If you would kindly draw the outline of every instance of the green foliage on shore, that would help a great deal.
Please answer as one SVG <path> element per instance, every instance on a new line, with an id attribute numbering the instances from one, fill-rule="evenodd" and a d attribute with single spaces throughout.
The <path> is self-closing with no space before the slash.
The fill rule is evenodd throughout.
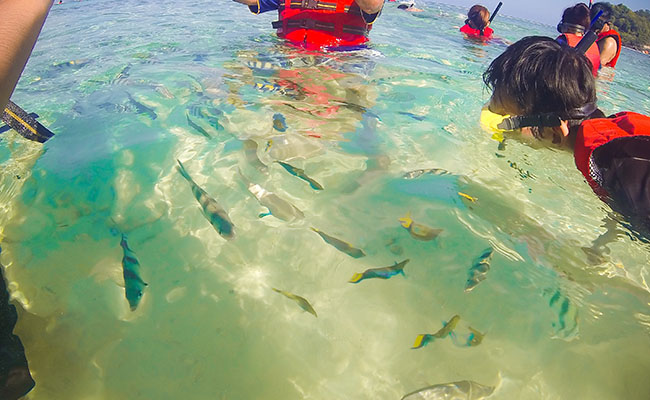
<path id="1" fill-rule="evenodd" d="M 613 13 L 611 20 L 615 30 L 619 31 L 624 46 L 632 47 L 638 49 L 643 49 L 644 46 L 650 46 L 650 10 L 640 10 L 635 12 L 631 10 L 623 4 L 612 5 Z"/>

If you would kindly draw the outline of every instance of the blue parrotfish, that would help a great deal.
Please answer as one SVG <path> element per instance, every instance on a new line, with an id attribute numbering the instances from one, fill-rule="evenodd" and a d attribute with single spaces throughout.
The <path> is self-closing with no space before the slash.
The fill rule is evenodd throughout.
<path id="1" fill-rule="evenodd" d="M 437 338 L 441 339 L 447 337 L 445 336 L 451 335 L 453 331 L 458 323 L 460 319 L 460 315 L 455 315 L 447 322 L 443 322 L 443 327 L 434 334 L 422 334 L 418 335 L 412 348 L 413 349 L 417 349 L 423 347 L 427 344 L 433 340 Z"/>
<path id="2" fill-rule="evenodd" d="M 315 232 L 327 243 L 334 247 L 340 251 L 345 253 L 354 258 L 359 258 L 365 256 L 365 253 L 360 249 L 354 247 L 350 244 L 346 242 L 328 235 L 321 231 L 317 229 L 312 227 L 311 229 Z"/>
<path id="3" fill-rule="evenodd" d="M 123 233 L 120 244 L 124 253 L 122 261 L 124 282 L 125 286 L 125 294 L 131 310 L 134 311 L 138 306 L 143 295 L 143 290 L 148 284 L 143 281 L 139 274 L 140 266 L 139 262 L 136 257 L 134 252 L 129 248 L 126 237 Z"/>
<path id="4" fill-rule="evenodd" d="M 400 224 L 405 228 L 406 228 L 412 237 L 418 240 L 425 241 L 429 241 L 435 239 L 444 229 L 437 229 L 431 228 L 425 225 L 417 223 L 412 220 L 410 212 L 406 216 L 399 219 Z"/>
<path id="5" fill-rule="evenodd" d="M 180 173 L 189 183 L 193 193 L 200 205 L 204 215 L 221 236 L 229 240 L 235 237 L 234 225 L 231 221 L 226 211 L 212 198 L 201 188 L 196 184 L 187 172 L 181 162 L 177 160 L 178 164 L 179 164 L 177 168 Z"/>
<path id="6" fill-rule="evenodd" d="M 399 263 L 396 262 L 394 265 L 386 267 L 369 269 L 361 273 L 355 273 L 348 282 L 351 283 L 358 283 L 365 279 L 375 278 L 384 279 L 388 279 L 393 276 L 399 274 L 405 275 L 403 270 L 405 265 L 411 260 L 407 259 Z"/>
<path id="7" fill-rule="evenodd" d="M 323 190 L 323 186 L 305 174 L 304 170 L 293 166 L 287 163 L 280 161 L 276 161 L 291 174 L 308 182 L 311 187 L 316 190 Z"/>
<path id="8" fill-rule="evenodd" d="M 282 114 L 276 112 L 273 116 L 273 128 L 281 132 L 285 132 L 287 130 L 287 126 L 285 118 Z"/>
<path id="9" fill-rule="evenodd" d="M 304 311 L 308 312 L 317 317 L 317 313 L 311 305 L 306 299 L 302 297 L 285 291 L 280 289 L 272 288 L 272 290 L 283 295 L 292 300 L 296 302 Z"/>
<path id="10" fill-rule="evenodd" d="M 491 396 L 496 387 L 484 385 L 468 380 L 461 381 L 438 384 L 426 387 L 405 395 L 401 400 L 481 400 Z"/>
<path id="11" fill-rule="evenodd" d="M 466 283 L 465 288 L 465 292 L 468 292 L 472 290 L 481 282 L 486 279 L 486 275 L 490 268 L 490 262 L 492 258 L 493 252 L 493 248 L 488 248 L 481 254 L 471 267 L 469 271 L 469 276 Z"/>

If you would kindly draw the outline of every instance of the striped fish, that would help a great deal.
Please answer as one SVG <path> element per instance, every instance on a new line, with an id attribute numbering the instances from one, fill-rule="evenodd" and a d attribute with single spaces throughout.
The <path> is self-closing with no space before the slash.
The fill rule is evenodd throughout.
<path id="1" fill-rule="evenodd" d="M 120 244 L 123 249 L 123 258 L 122 262 L 125 287 L 125 292 L 126 298 L 129 303 L 131 311 L 134 311 L 137 307 L 143 295 L 143 290 L 148 284 L 143 281 L 139 274 L 140 266 L 139 262 L 136 257 L 134 252 L 129 248 L 126 237 L 123 233 Z"/>
<path id="2" fill-rule="evenodd" d="M 225 210 L 201 188 L 196 184 L 187 172 L 181 162 L 177 160 L 178 164 L 177 168 L 179 172 L 189 183 L 193 193 L 200 205 L 204 215 L 221 236 L 229 240 L 235 238 L 234 225 L 229 218 Z"/>

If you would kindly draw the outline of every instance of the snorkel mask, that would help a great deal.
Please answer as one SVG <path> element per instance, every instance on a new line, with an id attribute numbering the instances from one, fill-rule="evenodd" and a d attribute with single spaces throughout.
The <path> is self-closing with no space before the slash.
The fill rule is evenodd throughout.
<path id="1" fill-rule="evenodd" d="M 559 33 L 567 33 L 584 34 L 585 30 L 585 29 L 582 25 L 574 24 L 570 23 L 560 22 L 557 26 L 556 28 Z"/>
<path id="2" fill-rule="evenodd" d="M 520 129 L 526 127 L 559 127 L 563 120 L 568 121 L 569 126 L 573 126 L 578 125 L 597 109 L 596 103 L 590 102 L 579 108 L 572 109 L 565 113 L 544 113 L 529 115 L 508 116 L 504 117 L 502 121 L 496 125 L 500 130 L 509 131 Z"/>

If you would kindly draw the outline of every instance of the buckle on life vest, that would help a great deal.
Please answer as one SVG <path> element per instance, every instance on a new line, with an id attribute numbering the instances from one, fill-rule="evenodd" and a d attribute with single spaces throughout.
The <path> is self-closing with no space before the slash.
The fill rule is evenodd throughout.
<path id="1" fill-rule="evenodd" d="M 318 8 L 318 6 L 319 0 L 302 0 L 302 8 L 307 9 L 314 9 Z"/>

